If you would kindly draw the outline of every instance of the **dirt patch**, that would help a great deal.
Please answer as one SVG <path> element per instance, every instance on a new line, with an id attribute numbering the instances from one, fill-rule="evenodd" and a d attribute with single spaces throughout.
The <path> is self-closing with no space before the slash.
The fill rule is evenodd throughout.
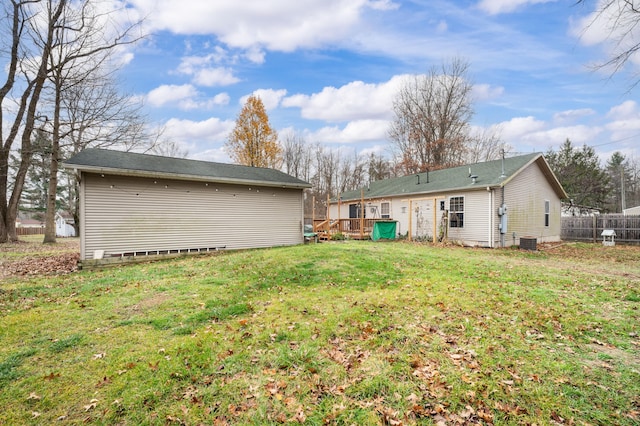
<path id="1" fill-rule="evenodd" d="M 609 345 L 592 343 L 586 347 L 593 353 L 597 354 L 598 359 L 592 360 L 586 360 L 585 364 L 590 367 L 597 367 L 604 368 L 608 370 L 613 370 L 615 364 L 621 364 L 627 367 L 634 368 L 640 373 L 640 370 L 637 370 L 640 365 L 640 355 L 630 353 Z"/>
<path id="2" fill-rule="evenodd" d="M 134 311 L 144 311 L 158 306 L 164 302 L 169 299 L 169 295 L 165 293 L 158 293 L 149 298 L 145 299 L 134 305 L 129 308 Z"/>

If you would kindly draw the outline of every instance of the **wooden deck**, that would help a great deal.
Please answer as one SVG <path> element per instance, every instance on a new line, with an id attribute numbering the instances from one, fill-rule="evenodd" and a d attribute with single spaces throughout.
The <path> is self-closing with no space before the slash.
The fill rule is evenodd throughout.
<path id="1" fill-rule="evenodd" d="M 361 240 L 370 239 L 375 222 L 382 221 L 388 221 L 392 219 L 352 218 L 354 219 L 315 219 L 313 225 L 313 230 L 317 233 L 320 240 L 330 240 L 335 236 L 341 234 L 347 238 Z"/>

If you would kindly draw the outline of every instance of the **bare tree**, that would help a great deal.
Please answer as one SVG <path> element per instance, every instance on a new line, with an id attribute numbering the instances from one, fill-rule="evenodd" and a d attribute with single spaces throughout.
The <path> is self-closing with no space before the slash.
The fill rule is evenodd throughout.
<path id="1" fill-rule="evenodd" d="M 367 173 L 368 181 L 371 182 L 390 178 L 394 176 L 392 163 L 387 159 L 382 156 L 371 153 L 367 159 Z"/>
<path id="2" fill-rule="evenodd" d="M 636 0 L 604 0 L 602 1 L 597 1 L 597 8 L 592 19 L 585 30 L 596 28 L 596 31 L 602 24 L 607 32 L 609 40 L 612 42 L 612 50 L 609 59 L 597 66 L 598 68 L 613 69 L 612 74 L 619 72 L 640 50 L 640 37 L 638 37 L 638 33 L 640 25 L 640 6 Z M 632 88 L 640 83 L 640 74 L 636 73 L 633 78 Z M 576 0 L 576 4 L 585 4 L 590 2 L 590 0 Z"/>
<path id="3" fill-rule="evenodd" d="M 312 154 L 314 147 L 308 144 L 302 135 L 294 132 L 289 132 L 284 135 L 282 142 L 282 168 L 284 172 L 302 180 L 309 181 L 312 170 Z"/>
<path id="4" fill-rule="evenodd" d="M 389 131 L 389 136 L 395 148 L 396 161 L 406 174 L 460 165 L 464 161 L 467 145 L 470 139 L 470 120 L 473 115 L 471 96 L 472 85 L 468 77 L 469 64 L 461 59 L 453 59 L 449 65 L 445 64 L 439 69 L 434 67 L 426 75 L 418 76 L 406 81 L 396 96 L 393 103 L 394 118 Z"/>
<path id="5" fill-rule="evenodd" d="M 467 144 L 465 162 L 469 164 L 494 160 L 499 159 L 503 152 L 509 152 L 512 148 L 503 142 L 498 132 L 490 129 L 482 129 L 474 133 L 470 134 L 470 138 Z"/>
<path id="6" fill-rule="evenodd" d="M 24 1 L 12 0 L 5 4 L 4 12 L 11 24 L 6 39 L 10 41 L 10 62 L 5 83 L 0 90 L 0 132 L 4 127 L 5 112 L 11 114 L 14 120 L 6 137 L 2 134 L 2 149 L 0 153 L 0 243 L 17 240 L 15 222 L 23 187 L 32 156 L 31 139 L 36 123 L 36 113 L 42 91 L 48 76 L 48 62 L 55 35 L 56 28 L 60 25 L 60 18 L 67 2 L 63 0 L 55 3 L 51 0 L 45 2 L 40 0 Z M 9 159 L 12 146 L 19 136 L 21 141 L 20 156 L 20 163 L 14 178 L 10 196 L 7 200 L 9 188 Z M 19 100 L 15 110 L 5 109 L 5 99 L 13 94 Z M 40 50 L 31 52 L 27 50 L 30 46 L 35 46 Z M 16 78 L 21 78 L 20 84 L 16 85 Z M 45 43 L 39 44 L 42 39 Z"/>
<path id="7" fill-rule="evenodd" d="M 118 115 L 128 103 L 113 90 L 104 98 L 79 98 L 78 93 L 91 93 L 91 88 L 98 87 L 109 89 L 104 83 L 105 69 L 112 68 L 111 54 L 116 47 L 136 42 L 139 38 L 130 36 L 136 24 L 113 28 L 104 25 L 111 20 L 110 13 L 102 13 L 91 0 L 64 4 L 51 40 L 40 39 L 39 44 L 48 51 L 48 76 L 50 99 L 43 98 L 43 110 L 49 109 L 52 117 L 46 117 L 44 122 L 50 122 L 51 138 L 51 154 L 48 199 L 45 221 L 44 243 L 52 243 L 56 241 L 55 217 L 58 182 L 58 165 L 61 155 L 61 145 L 66 138 L 75 133 L 82 132 L 83 138 L 75 140 L 86 146 L 87 140 L 86 135 L 92 132 L 97 135 L 108 134 L 111 143 L 128 142 L 113 138 L 114 134 L 111 118 L 115 116 L 118 121 L 129 123 L 136 123 L 129 115 Z M 81 124 L 73 119 L 82 116 Z M 54 0 L 47 0 L 51 5 Z"/>

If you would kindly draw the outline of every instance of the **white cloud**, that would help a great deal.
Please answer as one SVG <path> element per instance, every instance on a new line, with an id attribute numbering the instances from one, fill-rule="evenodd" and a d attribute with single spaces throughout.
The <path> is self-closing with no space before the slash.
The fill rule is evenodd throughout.
<path id="1" fill-rule="evenodd" d="M 369 0 L 368 5 L 371 9 L 378 10 L 393 10 L 397 9 L 401 6 L 400 5 L 390 0 Z"/>
<path id="2" fill-rule="evenodd" d="M 349 122 L 343 129 L 337 126 L 328 126 L 305 135 L 311 142 L 330 143 L 338 143 L 347 144 L 363 142 L 386 140 L 389 123 L 387 120 L 358 120 Z"/>
<path id="3" fill-rule="evenodd" d="M 484 101 L 492 99 L 498 98 L 503 95 L 504 91 L 504 87 L 498 86 L 492 86 L 488 84 L 475 84 L 472 89 L 472 97 L 477 101 Z"/>
<path id="4" fill-rule="evenodd" d="M 636 66 L 636 69 L 640 64 L 640 54 L 636 49 L 639 32 L 637 26 L 638 21 L 637 16 L 639 12 L 631 10 L 634 6 L 623 2 L 612 2 L 606 5 L 602 1 L 598 1 L 595 10 L 589 15 L 571 21 L 570 33 L 586 46 L 591 46 L 603 44 L 610 59 L 620 55 L 624 56 L 629 52 L 633 52 L 628 59 L 628 63 Z M 609 64 L 604 60 L 604 70 L 613 73 L 619 71 L 615 63 Z"/>
<path id="5" fill-rule="evenodd" d="M 233 73 L 232 69 L 227 67 L 217 66 L 215 65 L 225 62 L 234 62 L 235 58 L 231 57 L 226 50 L 218 46 L 212 53 L 202 56 L 186 56 L 182 58 L 180 63 L 176 70 L 177 73 L 192 76 L 192 82 L 200 86 L 212 87 L 219 86 L 226 86 L 234 84 L 240 81 Z"/>
<path id="6" fill-rule="evenodd" d="M 211 98 L 203 98 L 201 93 L 197 91 L 195 87 L 189 84 L 183 85 L 163 85 L 149 92 L 146 98 L 149 105 L 153 107 L 176 106 L 182 110 L 188 111 L 198 109 L 210 109 L 216 106 L 229 104 L 230 96 L 226 93 L 221 93 Z"/>
<path id="7" fill-rule="evenodd" d="M 541 3 L 554 2 L 558 0 L 481 0 L 478 5 L 479 8 L 492 15 L 512 12 L 519 8 L 532 4 L 537 4 Z"/>
<path id="8" fill-rule="evenodd" d="M 191 144 L 207 142 L 208 143 L 223 143 L 236 124 L 234 120 L 221 120 L 215 117 L 202 121 L 195 121 L 183 119 L 172 118 L 165 123 L 165 135 L 168 139 L 183 143 Z"/>
<path id="9" fill-rule="evenodd" d="M 147 96 L 147 100 L 150 105 L 156 107 L 160 107 L 168 104 L 186 100 L 197 96 L 197 91 L 193 86 L 189 84 L 183 85 L 162 85 L 157 88 L 150 91 Z"/>
<path id="10" fill-rule="evenodd" d="M 218 86 L 226 86 L 234 84 L 240 81 L 240 79 L 234 76 L 231 69 L 219 67 L 220 68 L 207 68 L 199 70 L 194 74 L 193 82 L 201 86 L 211 87 Z"/>
<path id="11" fill-rule="evenodd" d="M 545 128 L 545 122 L 538 120 L 531 116 L 526 117 L 517 117 L 505 122 L 499 124 L 502 136 L 508 141 L 517 140 L 527 134 L 539 131 Z"/>
<path id="12" fill-rule="evenodd" d="M 611 133 L 612 131 L 611 139 L 620 141 L 633 143 L 633 141 L 637 140 L 640 129 L 640 109 L 638 105 L 635 101 L 625 101 L 625 102 L 610 109 L 606 117 L 612 120 L 606 127 Z"/>
<path id="13" fill-rule="evenodd" d="M 560 123 L 573 121 L 578 119 L 596 114 L 596 111 L 590 108 L 585 108 L 583 109 L 579 109 L 563 111 L 556 113 L 553 118 L 555 122 L 560 122 Z"/>
<path id="14" fill-rule="evenodd" d="M 616 120 L 625 119 L 635 119 L 639 118 L 640 114 L 640 109 L 638 108 L 638 104 L 634 101 L 626 101 L 621 104 L 611 108 L 607 114 L 607 118 L 611 118 Z"/>
<path id="15" fill-rule="evenodd" d="M 263 64 L 265 61 L 265 52 L 261 49 L 255 46 L 250 48 L 245 52 L 244 57 L 248 59 L 250 61 L 256 64 Z"/>
<path id="16" fill-rule="evenodd" d="M 217 45 L 212 53 L 202 56 L 198 56 L 192 55 L 181 58 L 181 62 L 177 69 L 177 72 L 188 75 L 192 75 L 202 68 L 206 68 L 213 64 L 219 64 L 222 62 L 230 60 L 228 52 L 224 49 L 218 46 Z M 190 48 L 186 49 L 190 51 Z"/>
<path id="17" fill-rule="evenodd" d="M 258 89 L 253 92 L 252 95 L 257 96 L 262 102 L 266 110 L 272 110 L 278 107 L 283 97 L 287 95 L 287 90 L 283 89 L 279 90 L 269 89 Z M 243 105 L 245 104 L 249 96 L 249 95 L 240 98 L 240 104 Z"/>
<path id="18" fill-rule="evenodd" d="M 350 83 L 339 88 L 331 87 L 325 87 L 321 92 L 310 95 L 297 94 L 286 98 L 282 102 L 283 107 L 301 107 L 301 114 L 303 118 L 341 122 L 353 120 L 372 119 L 390 119 L 392 115 L 392 107 L 393 99 L 406 76 L 401 75 L 392 77 L 389 81 L 378 84 L 373 84 L 356 81 Z"/>
<path id="19" fill-rule="evenodd" d="M 275 0 L 267 2 L 263 0 L 228 1 L 193 0 L 186 2 L 171 0 L 132 0 L 133 4 L 141 16 L 148 16 L 149 31 L 166 30 L 179 34 L 199 34 L 214 35 L 222 42 L 234 48 L 250 49 L 256 46 L 263 46 L 270 50 L 291 51 L 300 48 L 318 47 L 333 42 L 343 40 L 348 34 L 352 34 L 360 22 L 365 9 L 383 11 L 397 8 L 396 4 L 387 0 L 328 0 L 320 2 L 311 0 Z"/>
<path id="20" fill-rule="evenodd" d="M 581 125 L 576 126 L 560 127 L 552 128 L 547 130 L 531 133 L 523 136 L 521 141 L 530 146 L 537 151 L 545 151 L 552 147 L 556 148 L 563 144 L 567 138 L 576 146 L 580 146 L 594 140 L 595 136 L 602 132 L 602 128 Z"/>
<path id="21" fill-rule="evenodd" d="M 213 97 L 212 101 L 214 105 L 228 105 L 230 101 L 230 96 L 225 92 L 217 94 Z"/>
<path id="22" fill-rule="evenodd" d="M 441 34 L 446 33 L 448 29 L 448 25 L 446 21 L 442 20 L 437 24 L 436 29 L 436 33 Z"/>
<path id="23" fill-rule="evenodd" d="M 500 133 L 503 140 L 510 145 L 514 147 L 516 151 L 535 151 L 544 152 L 551 148 L 556 148 L 562 144 L 567 138 L 571 140 L 574 145 L 580 145 L 594 141 L 603 130 L 601 127 L 583 125 L 550 127 L 549 124 L 529 115 L 528 117 L 518 117 L 502 123 L 492 126 L 491 129 L 500 129 Z"/>
<path id="24" fill-rule="evenodd" d="M 363 156 L 367 156 L 371 154 L 373 154 L 377 156 L 381 156 L 386 157 L 389 152 L 389 146 L 387 145 L 376 145 L 369 147 L 359 151 L 359 154 Z"/>
<path id="25" fill-rule="evenodd" d="M 188 157 L 190 158 L 202 161 L 209 161 L 223 163 L 230 163 L 231 159 L 222 146 L 218 148 L 213 148 L 204 150 L 197 153 Z"/>

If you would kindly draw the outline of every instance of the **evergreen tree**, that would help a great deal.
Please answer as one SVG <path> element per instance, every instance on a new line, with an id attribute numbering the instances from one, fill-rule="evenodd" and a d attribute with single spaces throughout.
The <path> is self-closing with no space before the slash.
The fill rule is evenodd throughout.
<path id="1" fill-rule="evenodd" d="M 609 191 L 609 176 L 602 168 L 594 149 L 585 145 L 581 148 L 574 147 L 568 138 L 557 152 L 551 150 L 547 152 L 546 157 L 552 169 L 570 198 L 573 205 L 579 208 L 596 208 L 606 210 Z"/>
<path id="2" fill-rule="evenodd" d="M 621 213 L 624 208 L 629 207 L 627 202 L 630 188 L 632 188 L 632 182 L 631 169 L 625 156 L 619 152 L 614 152 L 606 164 L 606 171 L 610 180 L 609 195 L 607 206 L 608 211 L 612 213 Z"/>

